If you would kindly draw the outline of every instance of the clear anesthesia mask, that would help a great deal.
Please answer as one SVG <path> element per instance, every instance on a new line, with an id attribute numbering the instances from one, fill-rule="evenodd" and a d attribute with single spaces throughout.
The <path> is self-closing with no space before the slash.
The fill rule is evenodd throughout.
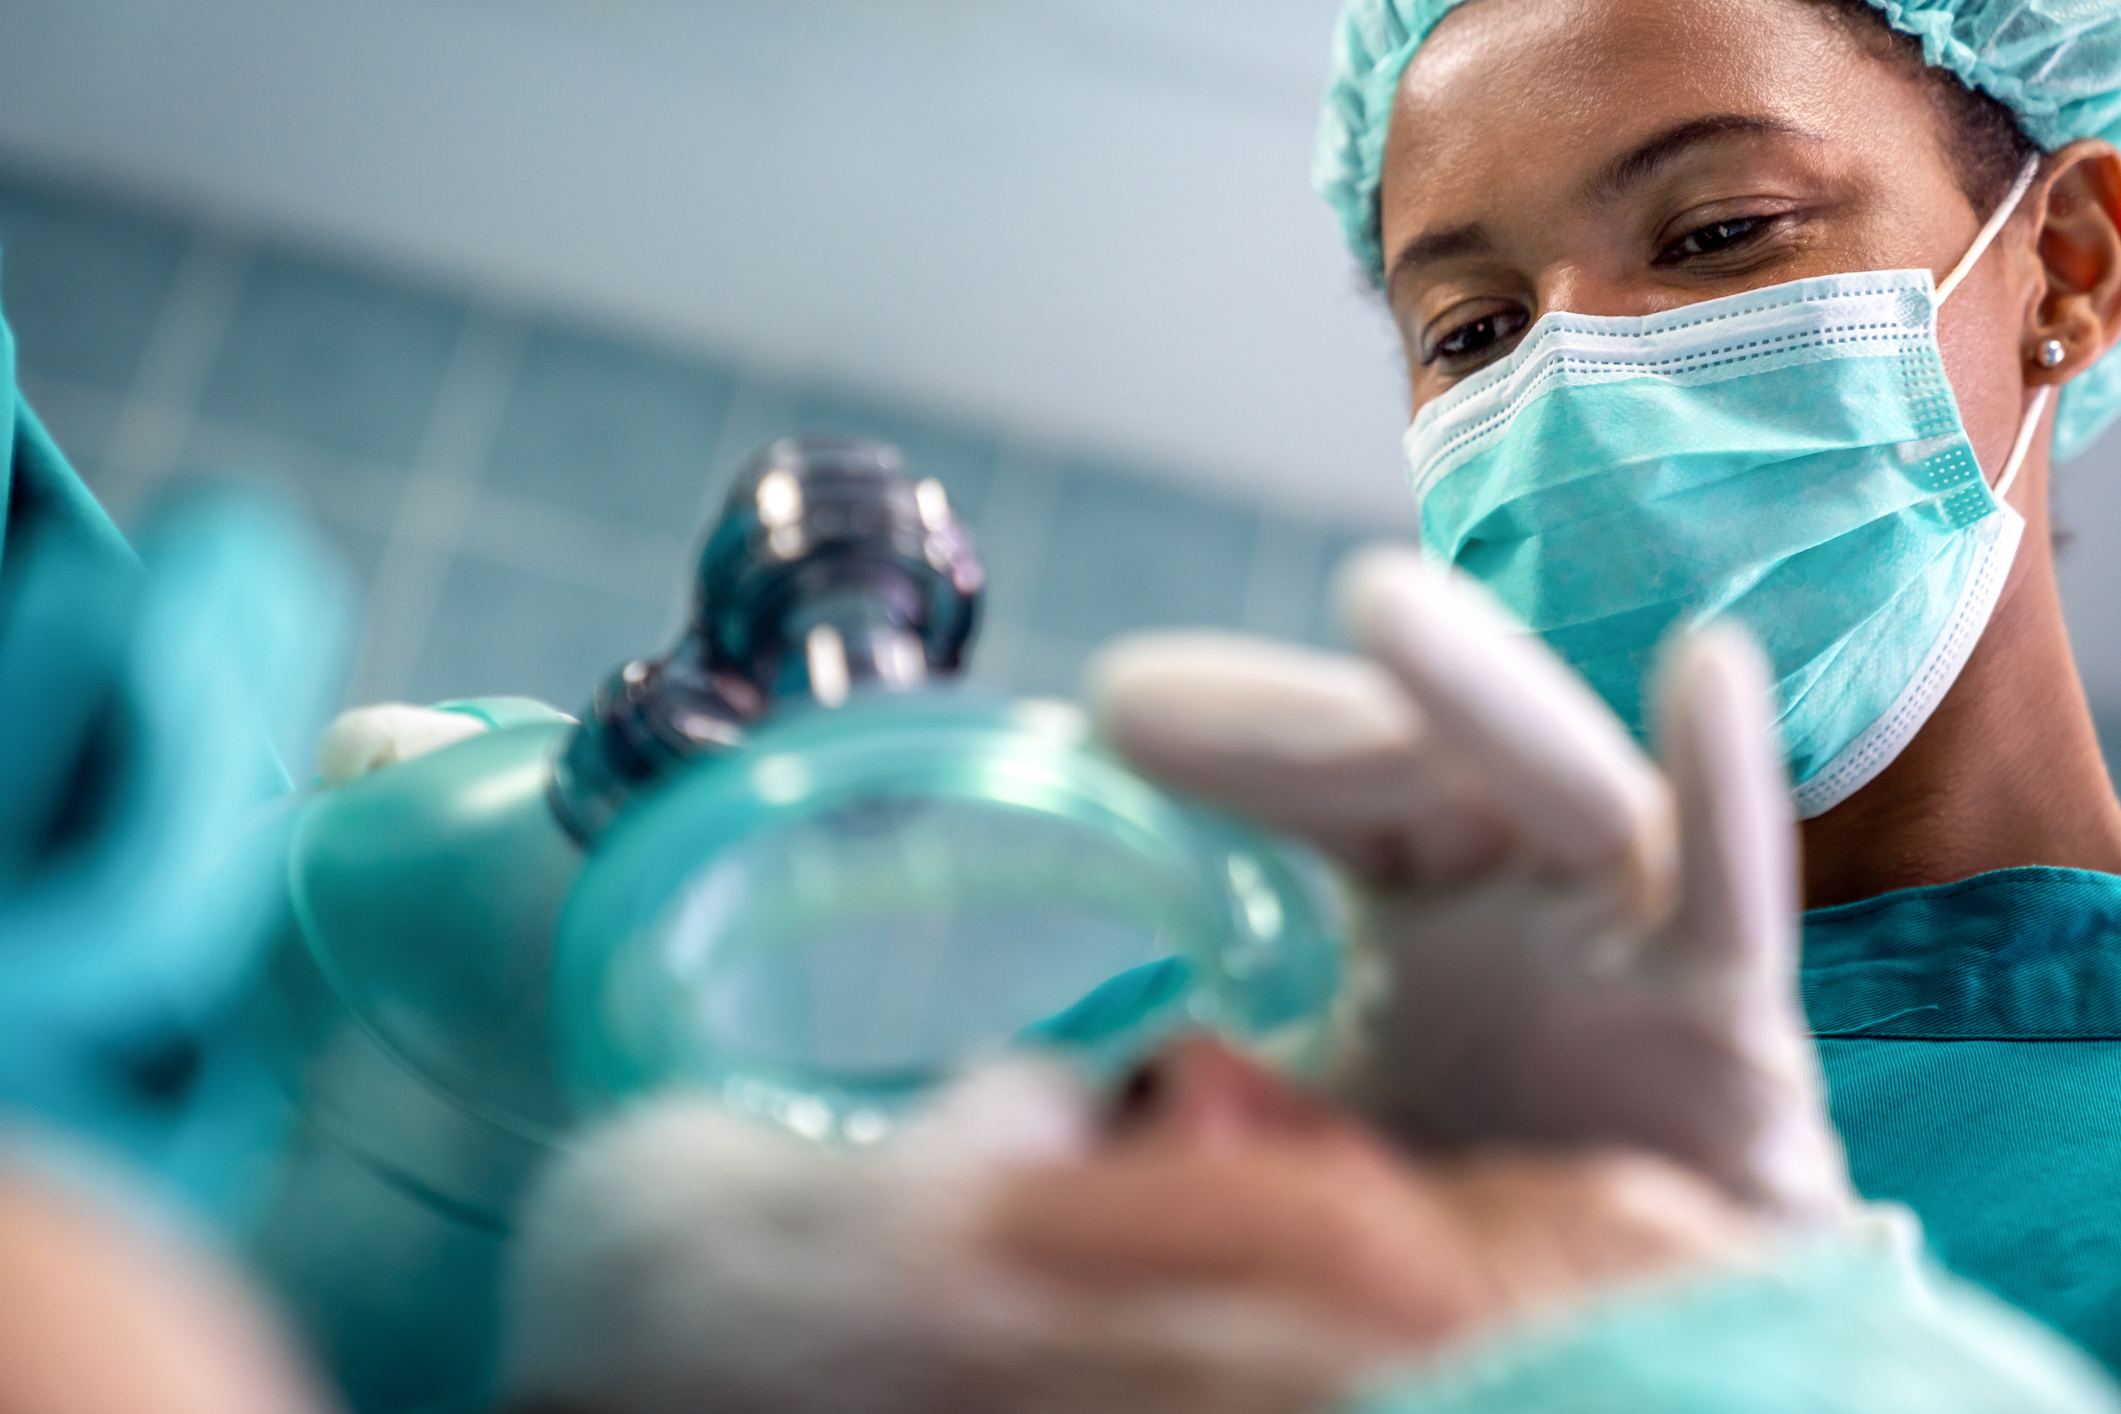
<path id="1" fill-rule="evenodd" d="M 662 1086 L 697 1086 L 812 1137 L 862 1143 L 882 1136 L 899 1113 L 963 1066 L 1012 1045 L 1058 1051 L 1095 1070 L 1125 1065 L 1178 1028 L 1210 1028 L 1299 1064 L 1321 1046 L 1340 979 L 1339 930 L 1320 869 L 1292 847 L 1166 795 L 1087 741 L 1080 714 L 1065 704 L 989 696 L 950 681 L 963 659 L 981 577 L 938 486 L 909 484 L 889 450 L 858 442 L 776 443 L 740 479 L 706 553 L 689 676 L 718 684 L 714 742 L 611 811 L 561 919 L 554 965 L 554 1021 L 562 1079 L 576 1108 L 593 1112 Z M 578 735 L 560 782 L 599 782 L 588 798 L 612 798 L 614 773 L 579 766 L 600 731 L 655 741 L 673 734 L 641 726 L 649 696 L 626 685 L 671 678 L 669 661 L 625 669 Z"/>

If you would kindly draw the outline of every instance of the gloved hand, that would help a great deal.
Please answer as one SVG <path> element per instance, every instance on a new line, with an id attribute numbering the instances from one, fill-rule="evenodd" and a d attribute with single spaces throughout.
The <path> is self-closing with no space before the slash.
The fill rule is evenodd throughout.
<path id="1" fill-rule="evenodd" d="M 392 702 L 350 708 L 332 720 L 318 737 L 314 751 L 319 783 L 328 789 L 385 767 L 416 758 L 486 732 L 534 722 L 575 720 L 536 699 L 499 696 L 448 701 L 431 707 Z"/>
<path id="2" fill-rule="evenodd" d="M 1407 550 L 1368 551 L 1342 576 L 1343 617 L 1363 660 L 1228 635 L 1162 632 L 1119 641 L 1092 663 L 1088 693 L 1100 733 L 1147 775 L 1318 844 L 1352 881 L 1359 947 L 1377 967 L 1335 1084 L 1390 1132 L 1413 1145 L 1515 1144 L 1647 1147 L 1708 1175 L 1745 1202 L 1783 1218 L 1831 1218 L 1852 1207 L 1844 1160 L 1823 1108 L 1820 1075 L 1795 994 L 1796 900 L 1788 792 L 1770 731 L 1768 683 L 1756 649 L 1727 628 L 1694 633 L 1668 650 L 1658 681 L 1660 773 L 1588 687 L 1466 578 L 1433 570 Z"/>
<path id="3" fill-rule="evenodd" d="M 253 1063 L 242 1010 L 277 926 L 283 846 L 274 802 L 288 787 L 272 741 L 300 740 L 335 693 L 351 598 L 323 550 L 285 506 L 237 489 L 195 487 L 149 521 L 139 569 L 61 538 L 9 549 L 8 575 L 0 579 L 0 906 L 0 1107 L 37 1114 L 129 1156 L 217 1220 L 241 1222 L 270 1177 L 267 1161 L 283 1102 Z"/>

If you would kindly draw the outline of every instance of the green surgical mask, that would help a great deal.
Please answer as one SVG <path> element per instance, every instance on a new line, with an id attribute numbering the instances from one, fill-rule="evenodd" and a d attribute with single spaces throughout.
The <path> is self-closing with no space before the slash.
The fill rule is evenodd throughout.
<path id="1" fill-rule="evenodd" d="M 1421 510 L 1423 551 L 1476 577 L 1583 675 L 1638 735 L 1643 731 L 1645 677 L 1665 635 L 1719 617 L 1743 625 L 1769 655 L 1780 700 L 1779 725 L 1801 817 L 1821 815 L 1870 782 L 1908 745 L 1954 682 L 1993 611 L 2024 526 L 2002 498 L 2026 455 L 2049 391 L 2036 394 L 2006 465 L 1991 488 L 1967 439 L 1937 345 L 1936 310 L 1987 247 L 2031 183 L 2031 163 L 1941 287 L 1927 269 L 1843 274 L 1800 280 L 1637 318 L 1546 313 L 1511 354 L 1422 408 L 1403 442 Z"/>

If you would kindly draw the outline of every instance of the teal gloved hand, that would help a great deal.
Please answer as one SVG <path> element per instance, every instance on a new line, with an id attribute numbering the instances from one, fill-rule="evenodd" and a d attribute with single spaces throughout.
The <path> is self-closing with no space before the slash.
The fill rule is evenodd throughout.
<path id="1" fill-rule="evenodd" d="M 1377 964 L 1337 1085 L 1402 1140 L 1427 1147 L 1495 1143 L 1649 1148 L 1702 1173 L 1765 1213 L 1805 1221 L 1842 1216 L 1854 1204 L 1797 997 L 1794 834 L 1758 653 L 1722 629 L 1691 635 L 1668 651 L 1659 687 L 1661 771 L 1582 682 L 1466 578 L 1434 571 L 1408 551 L 1379 550 L 1360 558 L 1343 577 L 1343 614 L 1363 660 L 1226 635 L 1151 634 L 1114 644 L 1091 667 L 1089 697 L 1102 735 L 1149 776 L 1312 841 L 1338 859 L 1352 885 L 1361 943 Z"/>
<path id="2" fill-rule="evenodd" d="M 340 671 L 350 600 L 339 577 L 290 512 L 249 495 L 215 490 L 171 507 L 144 536 L 139 574 L 113 575 L 109 561 L 55 539 L 10 562 L 0 622 L 0 784 L 0 1103 L 85 1133 L 126 1154 L 212 1208 L 241 1125 L 215 1100 L 243 1087 L 212 1064 L 212 1036 L 237 1005 L 264 951 L 275 861 L 259 828 L 264 805 L 287 788 L 272 742 L 302 739 L 321 716 Z"/>

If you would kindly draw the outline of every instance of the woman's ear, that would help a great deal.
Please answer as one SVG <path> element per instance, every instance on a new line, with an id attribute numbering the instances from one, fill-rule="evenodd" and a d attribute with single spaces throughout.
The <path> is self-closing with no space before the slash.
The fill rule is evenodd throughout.
<path id="1" fill-rule="evenodd" d="M 2048 157 L 2044 211 L 2036 245 L 2045 273 L 2045 289 L 2027 320 L 2025 365 L 2028 384 L 2062 384 L 2089 366 L 2121 337 L 2121 153 L 2105 141 L 2089 139 L 2069 144 Z M 2060 345 L 2061 358 L 2054 358 L 2054 345 Z"/>

